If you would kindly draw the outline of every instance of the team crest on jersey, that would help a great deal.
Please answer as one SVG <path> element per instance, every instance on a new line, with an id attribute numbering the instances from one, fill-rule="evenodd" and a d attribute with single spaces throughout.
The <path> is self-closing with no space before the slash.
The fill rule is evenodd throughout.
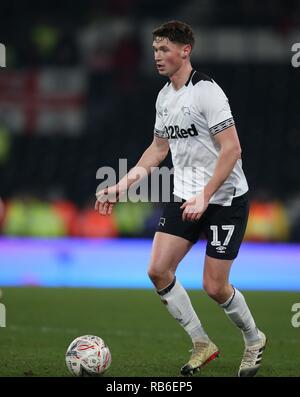
<path id="1" fill-rule="evenodd" d="M 184 105 L 181 109 L 184 115 L 190 115 L 190 111 L 189 107 L 185 106 Z"/>
<path id="2" fill-rule="evenodd" d="M 166 117 L 168 116 L 168 109 L 166 108 L 164 108 L 163 112 L 163 116 Z"/>

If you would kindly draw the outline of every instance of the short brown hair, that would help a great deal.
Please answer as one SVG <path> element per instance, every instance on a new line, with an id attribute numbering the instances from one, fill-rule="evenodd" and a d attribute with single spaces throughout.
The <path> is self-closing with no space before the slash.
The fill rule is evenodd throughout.
<path id="1" fill-rule="evenodd" d="M 163 24 L 157 28 L 152 31 L 154 41 L 156 37 L 168 38 L 171 42 L 185 44 L 190 44 L 193 49 L 193 47 L 195 42 L 194 33 L 190 25 L 186 24 L 186 23 L 174 20 L 175 21 L 170 21 Z"/>

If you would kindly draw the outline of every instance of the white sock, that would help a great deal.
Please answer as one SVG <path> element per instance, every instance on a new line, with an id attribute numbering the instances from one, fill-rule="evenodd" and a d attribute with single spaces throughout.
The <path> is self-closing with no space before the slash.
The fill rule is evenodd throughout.
<path id="1" fill-rule="evenodd" d="M 241 329 L 246 346 L 249 346 L 255 344 L 260 341 L 260 339 L 256 325 L 249 309 L 246 302 L 244 297 L 240 291 L 233 287 L 233 292 L 231 296 L 227 301 L 220 305 L 224 310 L 226 314 L 233 322 L 237 327 Z"/>
<path id="2" fill-rule="evenodd" d="M 199 341 L 204 342 L 209 342 L 210 340 L 208 336 L 204 330 L 199 319 L 196 314 L 193 308 L 189 297 L 186 291 L 182 286 L 176 279 L 176 276 L 173 281 L 169 286 L 162 290 L 157 291 L 162 301 L 166 306 L 169 312 L 179 323 L 185 330 L 189 335 L 194 343 Z"/>

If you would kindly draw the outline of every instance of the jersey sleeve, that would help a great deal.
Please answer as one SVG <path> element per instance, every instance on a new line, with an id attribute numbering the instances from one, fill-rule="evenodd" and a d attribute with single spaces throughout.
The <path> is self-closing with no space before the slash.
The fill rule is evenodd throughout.
<path id="1" fill-rule="evenodd" d="M 162 108 L 161 107 L 159 103 L 159 95 L 156 102 L 156 117 L 154 129 L 154 135 L 160 138 L 168 138 L 167 134 L 165 130 L 165 126 L 163 120 Z"/>
<path id="2" fill-rule="evenodd" d="M 209 130 L 211 135 L 213 136 L 224 130 L 229 127 L 235 124 L 231 111 L 228 99 L 222 89 L 214 82 L 205 82 L 205 86 L 203 88 L 202 94 L 200 97 L 201 109 L 203 114 L 207 121 Z"/>

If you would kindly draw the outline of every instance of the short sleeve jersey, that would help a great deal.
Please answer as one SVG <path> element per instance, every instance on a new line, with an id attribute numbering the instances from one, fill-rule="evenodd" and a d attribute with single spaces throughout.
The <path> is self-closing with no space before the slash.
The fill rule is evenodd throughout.
<path id="1" fill-rule="evenodd" d="M 186 84 L 180 89 L 176 91 L 170 81 L 159 92 L 156 103 L 156 119 L 154 133 L 157 137 L 168 139 L 170 147 L 174 169 L 174 194 L 186 200 L 201 192 L 213 175 L 220 152 L 220 146 L 215 139 L 215 135 L 233 125 L 234 121 L 226 95 L 216 82 L 209 77 L 197 71 L 193 70 Z M 210 199 L 210 204 L 219 204 L 225 206 L 230 206 L 233 198 L 248 192 L 248 185 L 242 167 L 242 160 L 238 159 L 232 171 L 226 180 Z"/>

